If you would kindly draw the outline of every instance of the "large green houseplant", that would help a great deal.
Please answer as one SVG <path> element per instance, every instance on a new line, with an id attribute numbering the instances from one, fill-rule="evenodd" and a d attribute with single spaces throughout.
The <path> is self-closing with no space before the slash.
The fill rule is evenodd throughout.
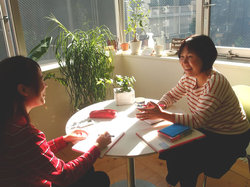
<path id="1" fill-rule="evenodd" d="M 141 41 L 139 41 L 138 37 L 138 33 L 140 33 L 144 31 L 146 26 L 148 25 L 148 22 L 149 10 L 145 10 L 147 9 L 143 6 L 143 0 L 129 0 L 128 9 L 129 14 L 128 19 L 128 23 L 127 28 L 125 31 L 126 34 L 131 34 L 133 39 L 130 43 L 132 54 L 138 54 L 138 52 L 141 46 Z"/>
<path id="2" fill-rule="evenodd" d="M 105 51 L 105 47 L 107 46 L 107 40 L 112 40 L 114 36 L 112 34 L 108 28 L 104 26 L 94 28 L 87 31 L 77 30 L 73 32 L 69 31 L 66 27 L 53 16 L 50 16 L 49 19 L 57 24 L 57 26 L 59 29 L 59 33 L 55 41 L 55 52 L 56 58 L 60 67 L 60 71 L 63 76 L 59 78 L 55 77 L 67 88 L 67 91 L 71 99 L 74 109 L 80 109 L 90 104 L 104 100 L 106 98 L 107 84 L 111 82 L 112 74 L 113 73 L 112 54 L 110 51 Z"/>

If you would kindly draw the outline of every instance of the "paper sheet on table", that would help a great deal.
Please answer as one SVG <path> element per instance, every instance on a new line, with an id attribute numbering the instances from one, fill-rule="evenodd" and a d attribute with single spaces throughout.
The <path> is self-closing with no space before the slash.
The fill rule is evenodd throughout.
<path id="1" fill-rule="evenodd" d="M 88 151 L 95 143 L 99 135 L 104 133 L 105 131 L 109 132 L 110 135 L 112 135 L 111 139 L 111 143 L 103 150 L 101 152 L 100 157 L 103 157 L 118 141 L 123 137 L 125 133 L 120 131 L 116 129 L 112 129 L 100 128 L 99 127 L 94 125 L 89 128 L 83 129 L 88 133 L 88 137 L 84 140 L 77 142 L 74 146 L 73 144 L 72 150 L 83 153 Z M 96 127 L 94 128 L 93 128 L 94 126 Z"/>

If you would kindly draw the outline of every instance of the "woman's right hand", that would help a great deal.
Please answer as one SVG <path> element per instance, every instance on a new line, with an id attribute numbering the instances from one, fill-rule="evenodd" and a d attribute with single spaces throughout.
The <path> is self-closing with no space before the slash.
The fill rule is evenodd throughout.
<path id="1" fill-rule="evenodd" d="M 157 119 L 165 119 L 163 118 L 162 117 L 163 113 L 161 107 L 155 103 L 151 101 L 147 103 L 146 107 L 142 108 L 138 108 L 138 109 L 140 112 L 136 114 L 136 117 L 140 119 L 140 120 Z"/>
<path id="2" fill-rule="evenodd" d="M 97 139 L 96 141 L 96 145 L 101 152 L 107 145 L 111 143 L 111 137 L 109 133 L 108 132 L 104 132 L 106 133 L 100 135 Z"/>

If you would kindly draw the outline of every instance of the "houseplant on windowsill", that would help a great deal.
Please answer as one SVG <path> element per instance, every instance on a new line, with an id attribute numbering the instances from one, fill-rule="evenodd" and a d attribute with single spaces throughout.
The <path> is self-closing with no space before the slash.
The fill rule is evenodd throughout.
<path id="1" fill-rule="evenodd" d="M 124 42 L 120 44 L 122 51 L 127 51 L 129 48 L 129 43 L 125 42 Z"/>
<path id="2" fill-rule="evenodd" d="M 70 31 L 52 15 L 48 19 L 56 24 L 59 31 L 58 35 L 55 39 L 55 55 L 58 62 L 61 75 L 59 78 L 54 75 L 50 76 L 65 86 L 71 100 L 72 105 L 75 111 L 91 104 L 102 101 L 106 99 L 106 95 L 108 83 L 111 83 L 113 75 L 113 64 L 112 51 L 108 50 L 105 50 L 107 46 L 107 40 L 113 40 L 114 36 L 106 26 L 97 27 L 86 31 L 80 30 Z M 103 80 L 100 85 L 99 80 Z"/>
<path id="3" fill-rule="evenodd" d="M 141 47 L 141 44 L 142 42 L 138 40 L 138 33 L 141 32 L 139 33 L 143 32 L 148 23 L 149 10 L 146 10 L 142 3 L 143 3 L 143 0 L 130 0 L 129 3 L 128 9 L 129 13 L 128 20 L 128 25 L 126 30 L 125 31 L 126 34 L 131 33 L 133 38 L 134 39 L 130 42 L 131 54 L 133 55 L 137 55 Z"/>
<path id="4" fill-rule="evenodd" d="M 131 77 L 126 76 L 116 75 L 116 76 L 114 79 L 114 87 L 115 85 L 114 92 L 114 100 L 115 98 L 116 105 L 120 105 L 133 104 L 135 101 L 135 92 L 133 88 L 133 86 L 136 80 L 135 79 L 132 75 Z"/>

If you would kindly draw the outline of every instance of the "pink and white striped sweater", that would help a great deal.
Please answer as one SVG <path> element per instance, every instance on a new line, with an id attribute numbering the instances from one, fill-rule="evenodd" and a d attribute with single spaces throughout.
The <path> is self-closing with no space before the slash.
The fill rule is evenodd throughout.
<path id="1" fill-rule="evenodd" d="M 68 144 L 60 137 L 51 141 L 47 142 L 44 133 L 27 123 L 25 119 L 23 119 L 14 124 L 8 127 L 8 128 L 4 134 L 4 143 L 5 147 L 1 149 L 0 158 L 0 186 L 13 187 L 51 187 L 52 183 L 62 186 L 67 186 L 80 178 L 92 167 L 94 162 L 100 156 L 100 152 L 96 146 L 94 146 L 86 153 L 73 160 L 66 163 L 62 160 L 56 157 L 54 153 L 65 147 Z"/>
<path id="2" fill-rule="evenodd" d="M 186 95 L 188 102 L 190 113 L 176 113 L 175 118 L 176 122 L 195 128 L 203 128 L 210 131 L 217 133 L 224 134 L 239 134 L 247 131 L 250 127 L 250 125 L 246 117 L 246 115 L 235 94 L 227 79 L 220 73 L 214 70 L 213 70 L 210 75 L 207 81 L 203 86 L 198 88 L 197 85 L 196 78 L 184 75 L 179 81 L 177 85 L 168 92 L 162 96 L 163 97 L 159 100 L 164 102 L 166 105 L 168 107 Z"/>

